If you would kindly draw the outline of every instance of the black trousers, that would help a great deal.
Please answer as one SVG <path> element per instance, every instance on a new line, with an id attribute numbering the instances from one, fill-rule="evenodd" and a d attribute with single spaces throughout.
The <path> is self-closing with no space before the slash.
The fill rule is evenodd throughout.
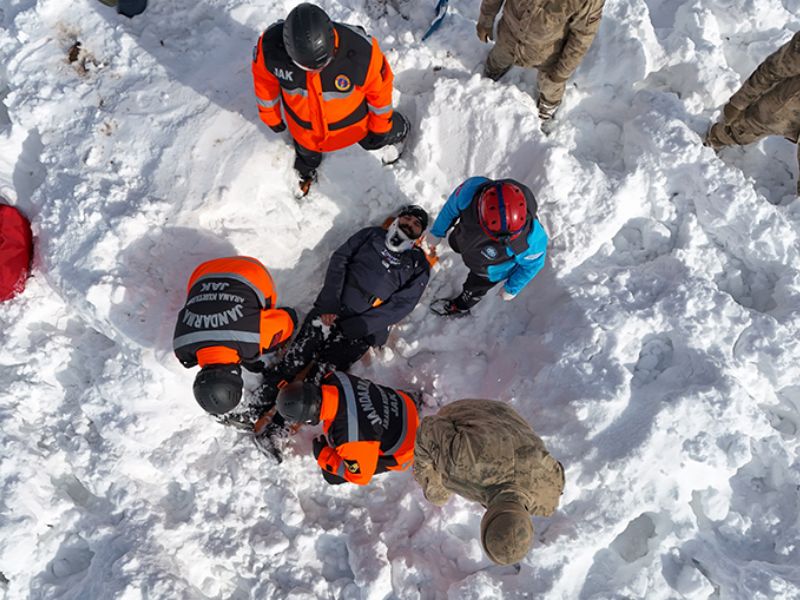
<path id="1" fill-rule="evenodd" d="M 347 338 L 334 323 L 329 329 L 328 337 L 325 337 L 323 327 L 319 318 L 319 312 L 312 310 L 306 318 L 283 358 L 275 368 L 275 374 L 282 380 L 291 381 L 305 368 L 314 361 L 314 366 L 305 379 L 317 383 L 326 372 L 333 370 L 346 371 L 365 354 L 372 345 L 369 338 Z"/>
<path id="2" fill-rule="evenodd" d="M 462 291 L 459 296 L 454 299 L 455 306 L 462 310 L 468 310 L 477 304 L 486 294 L 490 290 L 501 282 L 492 282 L 487 278 L 476 274 L 470 271 L 465 282 L 464 282 Z"/>
<path id="3" fill-rule="evenodd" d="M 361 147 L 367 150 L 376 150 L 390 144 L 394 144 L 404 140 L 407 135 L 409 127 L 408 121 L 401 113 L 394 111 L 391 130 L 385 134 L 368 133 L 362 140 L 358 142 Z M 320 165 L 323 158 L 323 153 L 310 150 L 302 146 L 296 140 L 294 141 L 295 155 L 294 169 L 303 177 L 311 176 Z"/>

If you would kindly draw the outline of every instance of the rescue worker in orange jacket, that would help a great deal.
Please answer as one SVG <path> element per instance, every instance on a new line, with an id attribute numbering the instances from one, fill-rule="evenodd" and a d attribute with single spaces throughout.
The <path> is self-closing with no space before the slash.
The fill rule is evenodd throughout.
<path id="1" fill-rule="evenodd" d="M 175 354 L 184 367 L 190 368 L 198 365 L 202 368 L 195 380 L 193 389 L 196 400 L 204 410 L 214 415 L 222 415 L 233 410 L 241 401 L 243 385 L 240 364 L 253 371 L 261 371 L 263 365 L 257 361 L 263 353 L 274 351 L 290 338 L 296 325 L 296 314 L 292 308 L 274 308 L 278 298 L 272 279 L 264 264 L 245 255 L 207 261 L 198 266 L 191 275 L 187 288 L 187 300 L 179 314 L 174 333 L 173 346 Z"/>
<path id="2" fill-rule="evenodd" d="M 314 424 L 322 422 L 324 434 L 313 441 L 314 454 L 326 481 L 331 484 L 350 482 L 365 486 L 375 474 L 408 469 L 412 465 L 415 439 L 419 421 L 416 403 L 408 393 L 376 384 L 368 380 L 341 372 L 334 371 L 327 374 L 318 385 L 308 382 L 294 382 L 283 388 L 277 397 L 277 410 L 287 422 Z"/>
<path id="3" fill-rule="evenodd" d="M 332 21 L 322 9 L 312 4 L 304 3 L 294 8 L 285 21 L 274 22 L 260 37 L 254 49 L 252 68 L 259 115 L 263 122 L 278 134 L 288 126 L 294 142 L 296 156 L 294 167 L 299 172 L 301 189 L 305 194 L 316 177 L 316 170 L 322 159 L 322 153 L 334 151 L 358 143 L 368 151 L 402 143 L 408 132 L 408 121 L 392 107 L 393 74 L 375 38 L 367 35 L 362 28 Z"/>

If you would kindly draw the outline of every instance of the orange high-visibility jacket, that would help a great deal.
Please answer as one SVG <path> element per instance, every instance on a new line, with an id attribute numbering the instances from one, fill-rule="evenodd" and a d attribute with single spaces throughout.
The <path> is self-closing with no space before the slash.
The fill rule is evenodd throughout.
<path id="1" fill-rule="evenodd" d="M 365 34 L 361 28 L 334 22 L 336 49 L 334 60 L 318 73 L 305 71 L 296 65 L 287 54 L 283 42 L 283 22 L 279 21 L 268 28 L 260 38 L 254 49 L 252 69 L 260 118 L 269 126 L 277 126 L 284 120 L 281 115 L 282 106 L 291 136 L 303 147 L 316 152 L 327 152 L 337 150 L 359 142 L 370 132 L 383 135 L 391 130 L 393 110 L 392 105 L 393 74 L 375 39 Z"/>
<path id="2" fill-rule="evenodd" d="M 292 335 L 294 327 L 293 317 L 286 310 L 273 308 L 278 299 L 272 279 L 264 264 L 252 257 L 238 256 L 211 260 L 200 264 L 192 274 L 187 287 L 187 301 L 178 316 L 172 346 L 183 366 L 252 362 L 264 353 L 275 349 Z"/>
<path id="3" fill-rule="evenodd" d="M 325 376 L 321 381 L 322 401 L 320 418 L 329 444 L 320 451 L 317 458 L 319 466 L 326 472 L 360 485 L 366 485 L 377 472 L 406 470 L 412 464 L 414 446 L 419 420 L 416 405 L 407 393 L 375 384 L 368 380 L 340 372 L 333 372 Z"/>

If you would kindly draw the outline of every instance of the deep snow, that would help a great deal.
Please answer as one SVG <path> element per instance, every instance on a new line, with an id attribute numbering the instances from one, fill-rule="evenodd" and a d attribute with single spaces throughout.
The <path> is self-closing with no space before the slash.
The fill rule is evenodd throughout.
<path id="1" fill-rule="evenodd" d="M 795 147 L 779 138 L 716 155 L 699 143 L 710 118 L 756 65 L 800 28 L 800 0 L 608 0 L 599 36 L 570 85 L 555 131 L 544 137 L 534 110 L 535 73 L 515 69 L 497 84 L 478 76 L 487 50 L 473 34 L 479 1 L 452 2 L 446 22 L 424 45 L 419 40 L 433 14 L 433 2 L 350 0 L 322 3 L 335 19 L 364 25 L 379 38 L 396 74 L 396 104 L 415 124 L 406 156 L 390 170 L 357 146 L 327 157 L 313 195 L 299 202 L 292 197 L 291 149 L 258 122 L 250 79 L 249 51 L 261 30 L 296 4 L 271 0 L 153 0 L 146 14 L 129 21 L 94 0 L 4 0 L 0 13 L 0 190 L 31 217 L 38 243 L 34 274 L 24 295 L 0 307 L 0 596 L 7 598 L 401 598 L 800 598 L 800 383 L 800 202 L 794 197 Z M 210 422 L 191 399 L 192 375 L 170 355 L 172 329 L 190 271 L 202 260 L 237 253 L 261 257 L 276 277 L 281 302 L 307 311 L 319 287 L 330 252 L 354 230 L 383 220 L 395 207 L 412 199 L 435 212 L 455 185 L 475 174 L 516 177 L 533 187 L 551 243 L 547 267 L 512 304 L 492 293 L 469 320 L 444 321 L 427 312 L 430 300 L 456 290 L 466 270 L 447 252 L 419 308 L 354 370 L 379 382 L 424 390 L 430 406 L 472 396 L 494 397 L 514 404 L 567 468 L 567 484 L 560 509 L 551 519 L 535 519 L 537 544 L 519 569 L 492 567 L 478 546 L 479 508 L 457 498 L 441 509 L 426 504 L 410 473 L 382 475 L 367 487 L 325 485 L 310 455 L 311 430 L 299 433 L 280 467 L 267 462 L 244 436 Z M 76 63 L 66 59 L 75 41 L 82 43 Z"/>

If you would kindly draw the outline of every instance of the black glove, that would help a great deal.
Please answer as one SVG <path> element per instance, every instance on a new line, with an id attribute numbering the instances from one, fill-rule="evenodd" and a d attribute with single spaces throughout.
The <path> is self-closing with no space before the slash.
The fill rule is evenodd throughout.
<path id="1" fill-rule="evenodd" d="M 286 126 L 284 122 L 280 122 L 279 124 L 274 126 L 270 125 L 270 129 L 275 133 L 279 133 L 283 132 L 286 128 Z"/>
<path id="2" fill-rule="evenodd" d="M 282 453 L 282 449 L 288 437 L 288 430 L 281 424 L 270 422 L 259 431 L 255 431 L 252 440 L 261 453 L 268 457 L 273 458 L 277 463 L 281 463 L 283 459 Z"/>
<path id="3" fill-rule="evenodd" d="M 385 141 L 390 132 L 380 134 L 371 131 L 360 141 L 360 145 L 367 150 L 377 150 L 385 145 Z"/>
<path id="4" fill-rule="evenodd" d="M 313 449 L 314 458 L 318 458 L 320 453 L 324 448 L 328 447 L 327 441 L 324 436 L 321 435 L 315 438 L 314 438 L 312 443 Z"/>
<path id="5" fill-rule="evenodd" d="M 355 316 L 337 320 L 338 327 L 345 337 L 349 339 L 365 338 L 368 334 L 366 321 L 358 316 Z"/>

